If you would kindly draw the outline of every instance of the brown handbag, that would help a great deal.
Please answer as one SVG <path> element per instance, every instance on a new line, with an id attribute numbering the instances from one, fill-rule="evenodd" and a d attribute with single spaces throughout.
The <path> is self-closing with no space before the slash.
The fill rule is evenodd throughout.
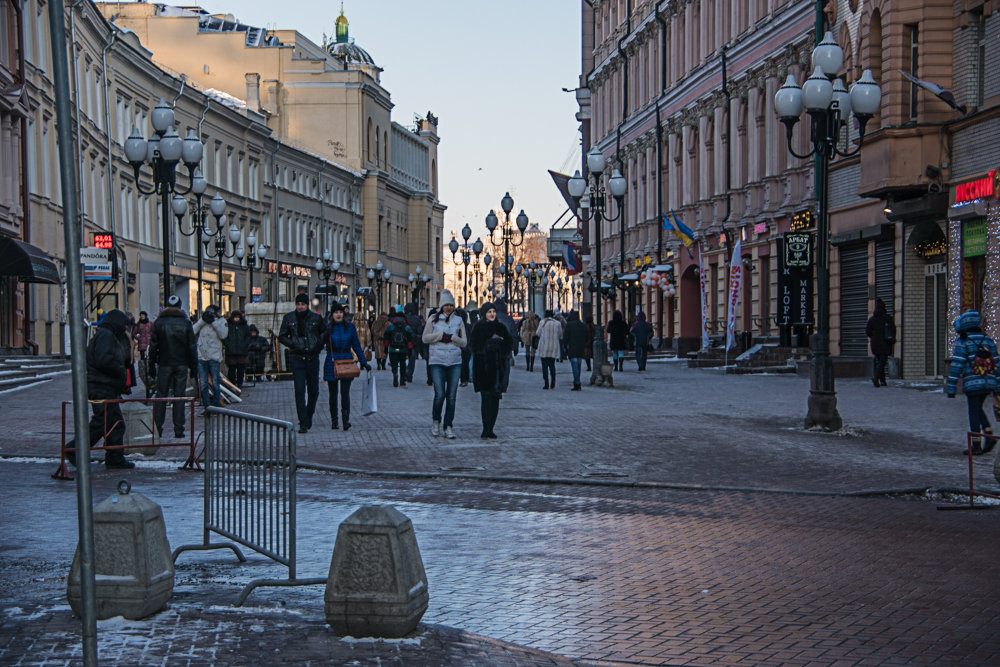
<path id="1" fill-rule="evenodd" d="M 353 359 L 346 359 L 344 360 L 334 360 L 334 376 L 338 379 L 347 379 L 360 377 L 360 368 Z"/>

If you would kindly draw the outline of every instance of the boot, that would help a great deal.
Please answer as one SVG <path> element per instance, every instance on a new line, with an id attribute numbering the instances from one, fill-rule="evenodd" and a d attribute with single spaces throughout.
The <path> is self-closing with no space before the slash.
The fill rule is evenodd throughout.
<path id="1" fill-rule="evenodd" d="M 338 421 L 338 416 L 335 411 L 331 413 L 331 430 L 335 430 L 339 428 Z"/>
<path id="2" fill-rule="evenodd" d="M 393 386 L 398 388 L 399 384 L 398 374 L 396 370 L 393 370 Z"/>
<path id="3" fill-rule="evenodd" d="M 880 387 L 879 379 L 877 378 L 873 378 L 872 380 L 874 387 L 878 388 L 879 387 Z"/>
<path id="4" fill-rule="evenodd" d="M 983 437 L 982 453 L 984 454 L 988 453 L 993 450 L 997 443 L 997 439 L 990 437 Z M 983 433 L 988 436 L 992 436 L 993 434 L 992 428 L 987 427 L 983 429 Z"/>
<path id="5" fill-rule="evenodd" d="M 884 374 L 879 377 L 879 383 L 883 386 L 887 386 L 887 381 L 885 376 Z"/>
<path id="6" fill-rule="evenodd" d="M 550 388 L 554 388 L 556 384 L 555 379 L 555 373 L 553 373 L 552 376 L 549 386 Z"/>
<path id="7" fill-rule="evenodd" d="M 342 410 L 342 415 L 343 429 L 345 432 L 350 429 L 351 425 L 349 421 L 350 411 L 348 410 Z"/>

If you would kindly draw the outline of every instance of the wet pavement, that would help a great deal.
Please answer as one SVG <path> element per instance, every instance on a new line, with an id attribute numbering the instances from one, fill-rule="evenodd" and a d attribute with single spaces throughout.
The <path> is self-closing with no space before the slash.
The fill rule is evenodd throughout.
<path id="1" fill-rule="evenodd" d="M 400 390 L 381 380 L 379 415 L 354 418 L 351 432 L 330 431 L 323 397 L 312 432 L 299 437 L 299 459 L 314 468 L 299 472 L 299 578 L 327 575 L 337 524 L 361 504 L 390 503 L 412 519 L 428 576 L 431 604 L 415 637 L 398 642 L 354 641 L 335 637 L 323 618 L 322 586 L 257 590 L 243 608 L 231 606 L 245 583 L 263 576 L 283 577 L 286 570 L 251 552 L 241 565 L 226 551 L 182 553 L 177 562 L 177 585 L 168 609 L 145 621 L 100 621 L 101 661 L 110 664 L 321 664 L 478 665 L 611 664 L 999 664 L 1000 644 L 994 562 L 1000 540 L 1000 511 L 938 511 L 942 498 L 923 489 L 967 486 L 968 468 L 961 455 L 965 401 L 948 401 L 931 386 L 876 389 L 856 379 L 837 383 L 847 432 L 837 435 L 798 431 L 809 382 L 783 376 L 748 378 L 660 363 L 647 374 L 618 374 L 617 389 L 541 390 L 539 375 L 517 371 L 501 407 L 498 442 L 479 440 L 477 396 L 460 389 L 456 441 L 430 438 L 428 386 L 419 383 Z M 0 514 L 0 664 L 78 665 L 80 631 L 65 602 L 65 578 L 76 540 L 75 485 L 48 479 L 54 462 L 7 457 L 0 464 L 5 511 Z M 179 471 L 160 454 L 127 474 L 135 489 L 162 504 L 172 547 L 201 541 L 201 474 Z M 58 382 L 43 393 L 5 395 L 1 416 L 23 436 L 0 439 L 3 455 L 52 452 L 51 423 L 30 406 L 58 401 Z M 270 383 L 251 388 L 240 410 L 286 418 L 294 413 L 290 383 Z M 95 467 L 95 502 L 108 496 L 122 475 Z M 996 489 L 990 456 L 975 463 L 977 486 Z M 399 473 L 407 476 L 321 473 L 322 466 Z M 874 490 L 899 493 L 851 495 Z"/>

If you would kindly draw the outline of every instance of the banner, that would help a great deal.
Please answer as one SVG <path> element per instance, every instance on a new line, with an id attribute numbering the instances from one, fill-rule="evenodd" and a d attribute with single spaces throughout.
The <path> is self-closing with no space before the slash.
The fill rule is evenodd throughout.
<path id="1" fill-rule="evenodd" d="M 735 330 L 736 312 L 739 302 L 742 283 L 742 275 L 741 238 L 737 238 L 733 251 L 730 263 L 730 271 L 728 309 L 727 335 L 726 350 L 731 349 L 735 342 Z"/>
<path id="2" fill-rule="evenodd" d="M 700 242 L 698 248 L 698 261 L 701 303 L 701 320 L 702 342 L 702 349 L 708 349 L 710 346 L 710 333 L 708 329 L 708 296 L 706 288 L 705 268 L 704 265 Z"/>
<path id="3" fill-rule="evenodd" d="M 808 232 L 785 233 L 776 238 L 776 249 L 778 260 L 778 306 L 777 319 L 779 325 L 814 325 L 813 300 L 813 261 L 812 253 L 813 247 L 812 234 Z"/>

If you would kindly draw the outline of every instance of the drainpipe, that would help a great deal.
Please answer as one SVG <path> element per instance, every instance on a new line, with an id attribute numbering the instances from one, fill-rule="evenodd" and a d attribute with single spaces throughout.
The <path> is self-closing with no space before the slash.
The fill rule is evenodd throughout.
<path id="1" fill-rule="evenodd" d="M 358 240 L 361 236 L 360 231 L 355 229 L 357 222 L 354 203 L 354 194 L 356 186 L 363 185 L 364 181 L 356 175 L 352 175 L 352 181 L 349 190 L 349 204 L 351 215 L 351 225 L 352 239 L 351 243 L 352 253 L 352 275 L 354 295 L 351 296 L 356 300 L 357 292 L 359 285 L 358 266 L 359 262 L 358 249 L 359 245 Z"/>
<path id="2" fill-rule="evenodd" d="M 323 187 L 322 176 L 326 167 L 326 160 L 322 159 L 318 173 L 318 185 L 320 212 L 321 236 L 325 237 L 328 236 L 326 227 L 325 212 L 325 193 Z M 317 246 L 317 256 L 322 257 L 322 250 Z M 328 291 L 326 296 L 328 305 L 329 296 Z M 329 316 L 329 312 L 325 312 L 323 316 Z M 329 287 L 329 283 L 327 283 L 327 291 Z M 319 278 L 317 274 L 317 283 Z M 329 242 L 324 245 L 329 245 Z M 339 302 L 339 294 L 338 299 Z"/>
<path id="3" fill-rule="evenodd" d="M 21 235 L 25 242 L 30 242 L 31 235 L 30 196 L 28 185 L 28 172 L 27 167 L 29 158 L 27 148 L 27 116 L 22 114 L 19 120 L 20 142 L 20 155 L 21 165 L 20 184 L 22 208 Z M 35 355 L 39 354 L 37 344 L 32 341 L 31 318 L 32 297 L 34 292 L 34 286 L 24 291 L 24 303 L 23 336 L 27 344 L 33 348 Z M 23 11 L 19 3 L 12 3 L 13 8 L 16 14 L 16 27 L 18 35 L 23 35 Z M 22 86 L 25 81 L 25 57 L 20 52 L 18 62 L 18 81 Z"/>
<path id="4" fill-rule="evenodd" d="M 108 169 L 107 201 L 110 220 L 110 226 L 114 240 L 114 250 L 121 256 L 122 270 L 122 301 L 128 311 L 128 280 L 127 257 L 123 249 L 118 242 L 117 219 L 114 202 L 114 178 L 115 174 L 110 109 L 111 105 L 107 54 L 117 40 L 119 30 L 112 24 L 112 29 L 109 40 L 102 50 L 103 87 L 105 106 L 105 123 L 106 149 Z"/>
<path id="5" fill-rule="evenodd" d="M 70 19 L 70 40 L 69 44 L 73 82 L 73 100 L 75 108 L 75 148 L 78 165 L 78 174 L 83 177 L 84 171 L 82 147 L 80 114 L 81 114 L 78 59 L 75 51 L 76 45 L 75 17 L 77 7 L 82 4 L 85 0 L 76 0 L 69 9 Z M 86 203 L 83 198 L 84 187 L 78 187 L 78 192 L 72 194 L 77 200 L 77 211 L 80 236 L 80 247 L 86 247 L 86 232 L 84 220 L 84 214 Z M 65 200 L 70 194 L 63 191 L 63 204 L 65 209 Z M 66 261 L 72 261 L 67 256 Z"/>
<path id="6" fill-rule="evenodd" d="M 277 317 L 278 297 L 278 287 L 280 260 L 279 250 L 278 203 L 279 198 L 278 179 L 278 172 L 275 158 L 280 146 L 279 142 L 275 138 L 274 147 L 270 155 L 270 170 L 273 194 L 272 199 L 272 246 L 275 252 L 274 259 L 274 271 L 272 287 L 274 291 L 273 296 L 273 308 L 271 324 L 272 328 L 276 326 L 275 321 Z M 275 347 L 275 367 L 281 369 L 280 352 Z M 266 273 L 262 269 L 261 276 Z"/>

